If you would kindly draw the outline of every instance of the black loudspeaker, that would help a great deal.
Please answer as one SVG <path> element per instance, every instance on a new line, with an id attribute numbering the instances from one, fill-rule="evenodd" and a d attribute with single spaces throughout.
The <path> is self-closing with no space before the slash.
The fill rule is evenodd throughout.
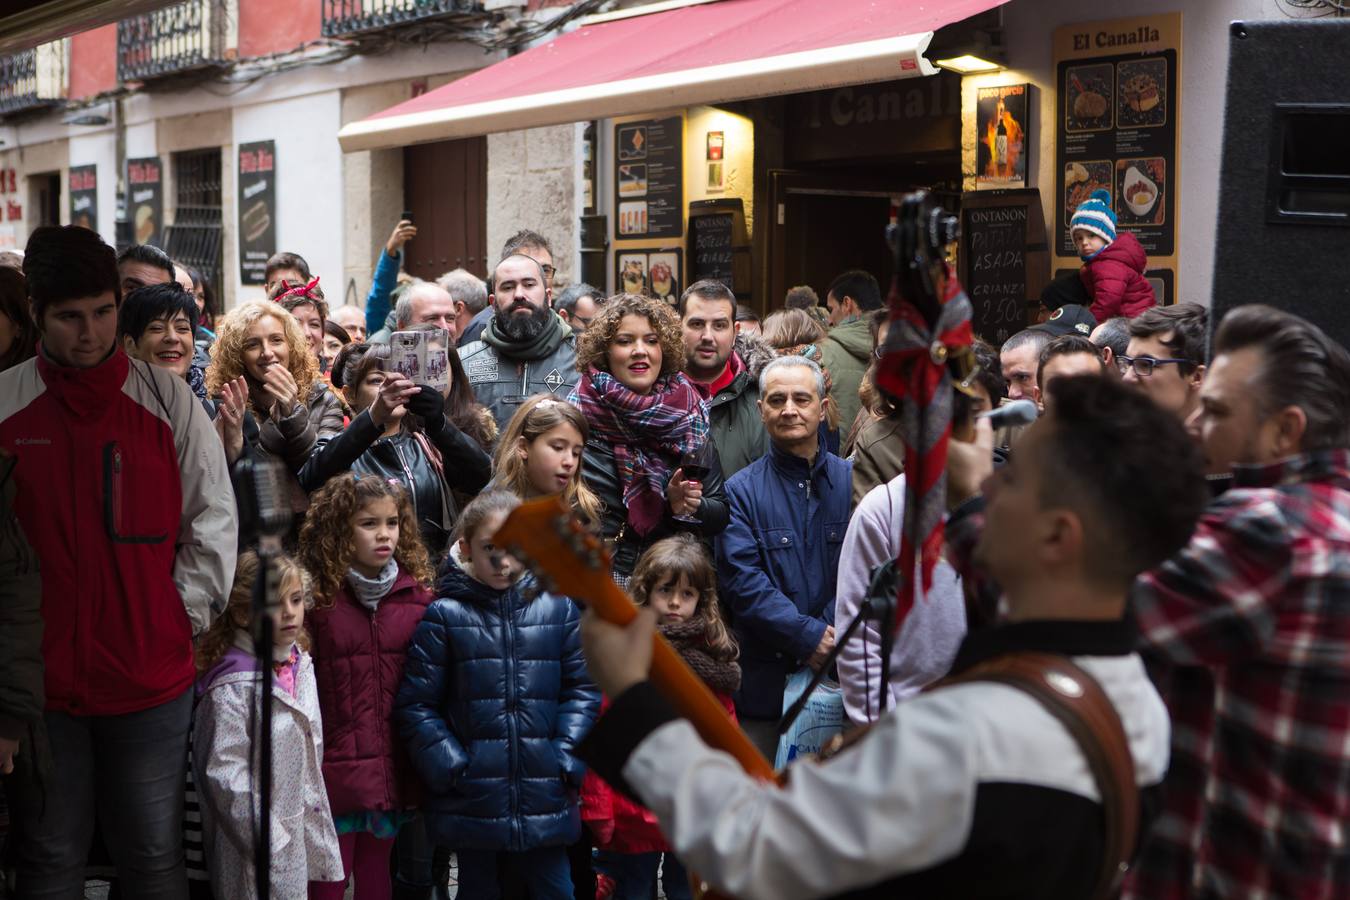
<path id="1" fill-rule="evenodd" d="M 1212 323 L 1237 304 L 1259 302 L 1282 308 L 1314 322 L 1343 345 L 1350 346 L 1350 68 L 1350 20 L 1235 22 L 1230 26 L 1229 61 L 1212 301 Z"/>

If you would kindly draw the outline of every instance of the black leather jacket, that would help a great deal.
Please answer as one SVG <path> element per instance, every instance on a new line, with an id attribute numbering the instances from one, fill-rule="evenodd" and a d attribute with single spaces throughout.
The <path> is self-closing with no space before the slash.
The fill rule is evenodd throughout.
<path id="1" fill-rule="evenodd" d="M 422 446 L 411 433 L 403 430 L 391 437 L 382 437 L 382 428 L 374 423 L 367 411 L 362 411 L 340 435 L 320 440 L 298 476 L 305 491 L 317 491 L 329 478 L 349 471 L 361 475 L 372 475 L 398 481 L 410 491 L 423 539 L 434 559 L 438 559 L 446 547 L 450 531 L 458 514 L 452 491 L 474 495 L 486 485 L 491 475 L 491 460 L 477 443 L 448 421 L 438 432 L 426 435 L 442 457 L 444 479 L 439 475 Z"/>
<path id="2" fill-rule="evenodd" d="M 602 503 L 601 532 L 603 538 L 615 541 L 613 552 L 613 570 L 616 575 L 627 577 L 632 571 L 638 558 L 647 547 L 661 539 L 683 531 L 697 534 L 707 542 L 724 530 L 729 522 L 729 507 L 726 499 L 721 464 L 715 452 L 712 457 L 709 475 L 703 481 L 702 503 L 694 516 L 703 524 L 699 527 L 674 519 L 668 506 L 661 522 L 646 535 L 640 536 L 627 527 L 627 509 L 623 501 L 616 460 L 609 443 L 593 439 L 585 445 L 582 473 L 586 483 Z"/>

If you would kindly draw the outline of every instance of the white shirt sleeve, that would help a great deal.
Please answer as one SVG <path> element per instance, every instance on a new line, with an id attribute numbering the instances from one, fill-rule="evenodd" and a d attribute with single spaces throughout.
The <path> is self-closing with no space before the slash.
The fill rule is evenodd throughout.
<path id="1" fill-rule="evenodd" d="M 689 867 L 718 888 L 748 900 L 790 900 L 828 896 L 929 867 L 959 854 L 968 839 L 974 809 L 979 754 L 974 731 L 963 719 L 961 705 L 933 694 L 890 711 L 861 742 L 826 763 L 803 762 L 792 766 L 785 788 L 760 782 L 745 774 L 730 755 L 709 748 L 686 721 L 674 721 L 652 732 L 627 760 L 622 775 L 658 818 L 676 853 Z"/>

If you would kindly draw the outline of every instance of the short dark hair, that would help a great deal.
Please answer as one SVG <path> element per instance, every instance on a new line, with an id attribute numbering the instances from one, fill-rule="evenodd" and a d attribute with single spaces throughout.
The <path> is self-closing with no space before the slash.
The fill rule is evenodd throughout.
<path id="1" fill-rule="evenodd" d="M 1006 382 L 1002 375 L 999 353 L 991 344 L 977 338 L 971 344 L 978 370 L 973 380 L 977 384 L 985 388 L 994 406 L 1006 396 Z"/>
<path id="2" fill-rule="evenodd" d="M 176 281 L 176 275 L 173 260 L 161 249 L 151 244 L 138 244 L 127 248 L 116 258 L 119 271 L 122 264 L 128 262 L 134 262 L 152 266 L 160 269 L 166 272 L 168 281 Z"/>
<path id="3" fill-rule="evenodd" d="M 1182 368 L 1189 371 L 1208 362 L 1207 342 L 1208 308 L 1196 303 L 1185 302 L 1165 307 L 1152 307 L 1129 321 L 1129 333 L 1132 338 L 1146 338 L 1171 333 L 1170 337 L 1162 338 L 1162 342 L 1175 357 L 1187 360 L 1189 365 Z"/>
<path id="4" fill-rule="evenodd" d="M 807 285 L 799 285 L 788 288 L 784 301 L 784 307 L 788 309 L 798 308 L 803 309 L 809 309 L 819 305 L 819 299 L 814 289 Z"/>
<path id="5" fill-rule="evenodd" d="M 175 281 L 144 286 L 128 292 L 118 310 L 117 338 L 130 337 L 134 341 L 139 341 L 145 330 L 152 322 L 163 319 L 173 320 L 180 312 L 186 315 L 194 334 L 198 324 L 198 313 L 194 296 Z"/>
<path id="6" fill-rule="evenodd" d="M 678 300 L 677 307 L 678 314 L 682 320 L 686 312 L 687 302 L 690 297 L 697 296 L 701 299 L 709 301 L 723 301 L 731 304 L 733 320 L 738 306 L 735 297 L 731 289 L 720 281 L 713 279 L 702 279 L 687 287 Z"/>
<path id="7" fill-rule="evenodd" d="M 1036 461 L 1040 474 L 1040 501 L 1043 506 L 1074 509 L 1083 520 L 1089 569 L 1111 585 L 1127 587 L 1138 574 L 1162 563 L 1185 545 L 1209 500 L 1201 454 L 1181 422 L 1140 392 L 1115 379 L 1092 376 L 1072 376 L 1053 380 L 1049 387 L 1051 413 L 1041 427 L 1049 426 L 1041 457 Z"/>
<path id="8" fill-rule="evenodd" d="M 522 229 L 510 236 L 504 244 L 499 258 L 504 259 L 509 256 L 518 254 L 527 256 L 531 255 L 523 252 L 524 248 L 540 248 L 548 252 L 552 256 L 551 246 L 546 238 L 537 232 L 529 229 Z"/>
<path id="9" fill-rule="evenodd" d="M 861 311 L 868 312 L 879 308 L 883 304 L 877 279 L 865 270 L 855 269 L 842 273 L 831 282 L 826 295 L 831 295 L 840 303 L 844 297 L 852 297 Z"/>
<path id="10" fill-rule="evenodd" d="M 266 261 L 264 277 L 266 281 L 270 282 L 274 273 L 283 269 L 296 269 L 305 281 L 311 280 L 312 276 L 309 266 L 305 259 L 298 254 L 286 251 L 282 251 L 275 254 Z"/>
<path id="11" fill-rule="evenodd" d="M 1244 304 L 1234 308 L 1221 320 L 1215 333 L 1214 348 L 1215 355 L 1250 348 L 1260 351 L 1262 359 L 1259 375 L 1251 381 L 1255 396 L 1264 414 L 1268 415 L 1287 406 L 1296 406 L 1304 412 L 1307 422 L 1300 449 L 1306 451 L 1350 448 L 1350 353 L 1316 326 L 1296 315 L 1263 304 Z"/>
<path id="12" fill-rule="evenodd" d="M 97 296 L 110 291 L 119 305 L 122 299 L 115 251 L 95 232 L 80 226 L 43 226 L 34 230 L 27 243 L 23 260 L 23 270 L 35 320 L 40 325 L 47 306 L 52 303 Z"/>
<path id="13" fill-rule="evenodd" d="M 1012 335 L 1006 339 L 999 349 L 1000 355 L 1030 345 L 1034 347 L 1038 356 L 1043 349 L 1053 338 L 1047 331 L 1037 328 L 1027 328 Z"/>
<path id="14" fill-rule="evenodd" d="M 324 319 L 324 326 L 325 335 L 336 339 L 344 346 L 352 342 L 351 336 L 341 325 L 330 319 Z"/>
<path id="15" fill-rule="evenodd" d="M 1115 356 L 1126 355 L 1130 336 L 1129 324 L 1131 320 L 1126 317 L 1114 317 L 1106 320 L 1095 333 L 1093 340 L 1099 347 L 1105 348 L 1109 347 Z"/>
<path id="16" fill-rule="evenodd" d="M 603 292 L 585 283 L 577 283 L 567 287 L 555 298 L 553 306 L 555 311 L 567 313 L 571 317 L 580 298 L 590 296 L 597 305 L 601 304 L 605 299 Z"/>
<path id="17" fill-rule="evenodd" d="M 1039 353 L 1037 369 L 1037 384 L 1041 385 L 1044 366 L 1054 357 L 1081 354 L 1093 356 L 1098 362 L 1104 375 L 1106 368 L 1099 348 L 1087 336 L 1071 333 L 1056 337 L 1044 346 Z"/>
<path id="18" fill-rule="evenodd" d="M 734 320 L 737 322 L 747 321 L 752 322 L 760 322 L 760 317 L 756 310 L 747 304 L 736 303 L 735 308 Z"/>

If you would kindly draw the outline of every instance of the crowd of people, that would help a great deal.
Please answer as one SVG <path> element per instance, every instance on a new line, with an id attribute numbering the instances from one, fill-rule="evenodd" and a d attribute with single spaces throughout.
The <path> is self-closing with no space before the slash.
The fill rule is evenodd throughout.
<path id="1" fill-rule="evenodd" d="M 798 286 L 761 322 L 720 281 L 696 281 L 673 303 L 576 284 L 559 290 L 549 241 L 531 230 L 512 236 L 485 280 L 461 269 L 427 282 L 400 271 L 413 223 L 399 221 L 380 256 L 365 305 L 331 308 L 302 255 L 281 252 L 267 263 L 268 296 L 220 312 L 202 278 L 149 245 L 116 251 L 81 227 L 37 228 L 17 268 L 0 266 L 0 753 L 9 818 L 5 882 L 19 898 L 74 898 L 104 855 L 119 897 L 254 897 L 261 702 L 272 707 L 271 896 L 369 899 L 444 897 L 453 860 L 460 898 L 616 898 L 691 897 L 690 870 L 738 897 L 791 898 L 843 894 L 1089 897 L 1111 863 L 1111 806 L 1075 733 L 1031 694 L 977 674 L 1000 655 L 1029 651 L 1071 658 L 1119 717 L 1141 809 L 1126 897 L 1336 897 L 1350 892 L 1350 854 L 1341 831 L 1350 813 L 1350 619 L 1350 354 L 1306 320 L 1262 305 L 1239 306 L 1211 331 L 1203 305 L 1156 306 L 1129 237 L 1095 196 L 1072 219 L 1085 267 L 1046 288 L 1046 319 L 994 347 L 976 339 L 972 373 L 953 394 L 946 549 L 922 598 L 902 613 L 887 661 L 878 620 L 843 638 L 875 593 L 877 569 L 899 556 L 906 497 L 903 403 L 878 383 L 891 324 L 875 277 L 846 270 L 824 292 Z M 653 632 L 662 633 L 764 757 L 775 758 L 790 680 L 804 671 L 836 675 L 855 745 L 825 762 L 795 765 L 782 787 L 755 780 L 699 735 L 649 681 Z M 516 506 L 555 496 L 608 548 L 613 578 L 643 610 L 627 628 L 604 623 L 529 571 L 495 537 Z M 284 549 L 260 554 L 243 528 L 232 477 L 249 464 L 283 472 Z M 448 385 L 418 383 L 395 366 L 390 340 L 412 330 L 447 355 Z M 1018 399 L 1035 403 L 1039 421 L 995 433 L 984 414 Z M 260 655 L 253 613 L 259 583 L 268 587 L 273 643 Z"/>

